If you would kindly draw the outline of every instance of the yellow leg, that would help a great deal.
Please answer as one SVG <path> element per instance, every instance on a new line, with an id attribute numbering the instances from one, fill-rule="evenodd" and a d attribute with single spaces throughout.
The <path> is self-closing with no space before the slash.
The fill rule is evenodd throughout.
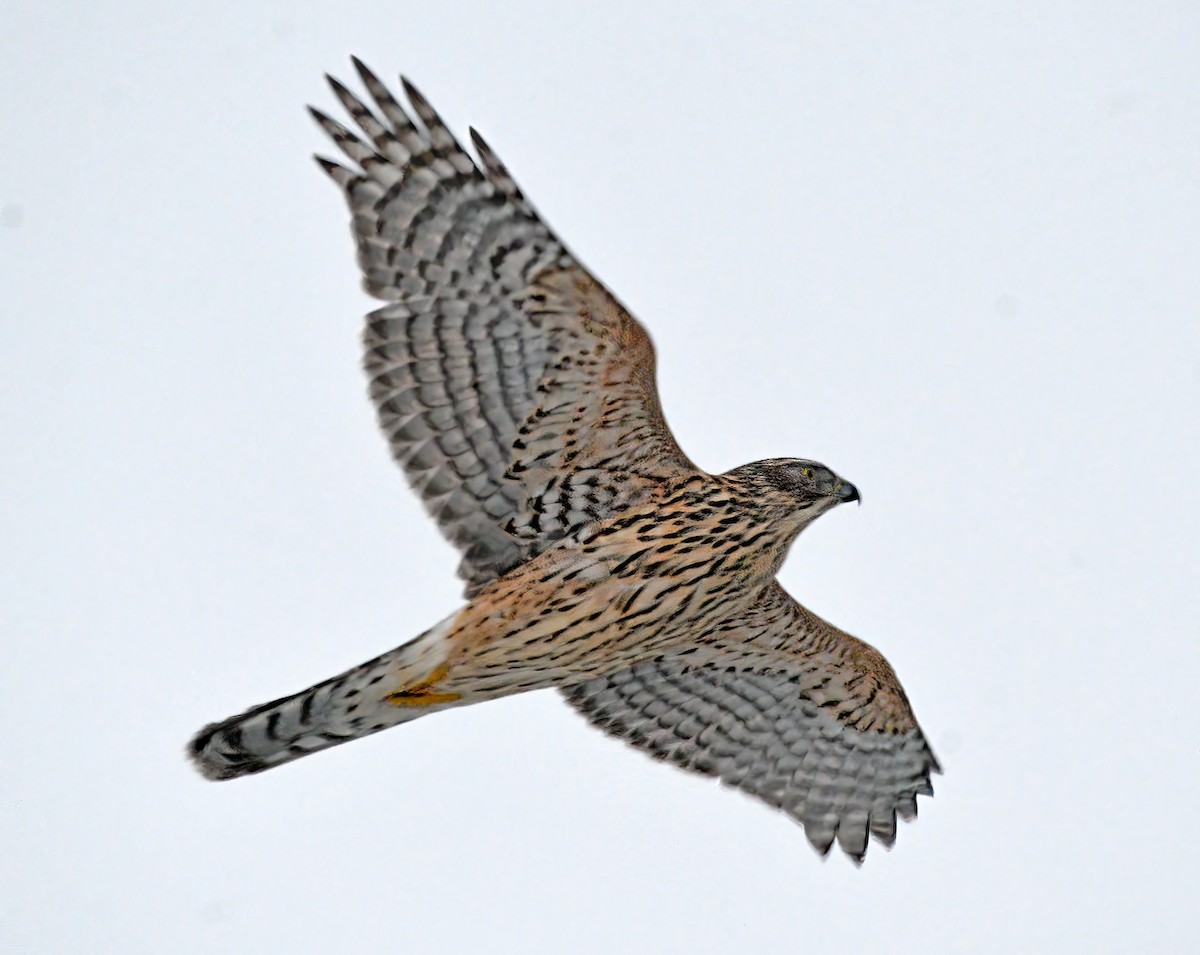
<path id="1" fill-rule="evenodd" d="M 432 687 L 446 676 L 449 668 L 443 664 L 422 681 L 410 687 L 390 693 L 387 697 L 387 702 L 397 706 L 426 706 L 441 703 L 450 702 L 460 699 L 460 694 L 432 692 Z"/>

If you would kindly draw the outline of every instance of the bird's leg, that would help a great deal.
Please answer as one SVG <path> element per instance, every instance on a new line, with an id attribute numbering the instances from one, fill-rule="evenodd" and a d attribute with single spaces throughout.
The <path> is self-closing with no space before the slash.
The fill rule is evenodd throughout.
<path id="1" fill-rule="evenodd" d="M 385 698 L 391 705 L 406 707 L 425 706 L 456 701 L 461 698 L 459 693 L 434 692 L 433 687 L 448 674 L 448 665 L 442 664 L 422 680 L 406 688 L 392 692 Z"/>

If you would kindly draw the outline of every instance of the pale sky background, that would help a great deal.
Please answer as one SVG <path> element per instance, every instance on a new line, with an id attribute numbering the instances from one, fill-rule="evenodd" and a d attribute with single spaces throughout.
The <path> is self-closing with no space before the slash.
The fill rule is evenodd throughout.
<path id="1" fill-rule="evenodd" d="M 0 16 L 0 388 L 3 664 L 0 668 L 0 952 L 1066 952 L 1185 951 L 1200 930 L 1199 700 L 1200 6 L 1184 3 L 699 4 L 280 3 L 205 3 L 186 13 L 151 3 L 5 4 Z M 341 198 L 308 157 L 331 150 L 301 107 L 336 108 L 320 73 L 352 79 L 351 52 L 390 78 L 403 68 L 460 134 L 478 125 L 556 230 L 647 324 L 659 345 L 662 401 L 683 447 L 710 471 L 777 454 L 821 459 L 861 487 L 865 505 L 827 515 L 799 540 L 781 578 L 811 608 L 878 646 L 896 666 L 946 772 L 889 854 L 874 844 L 861 871 L 836 854 L 822 864 L 795 825 L 746 797 L 656 763 L 593 731 L 550 692 L 451 712 L 233 784 L 204 783 L 182 759 L 185 740 L 204 723 L 305 686 L 406 640 L 459 606 L 456 561 L 386 455 L 357 365 L 361 294 Z"/>

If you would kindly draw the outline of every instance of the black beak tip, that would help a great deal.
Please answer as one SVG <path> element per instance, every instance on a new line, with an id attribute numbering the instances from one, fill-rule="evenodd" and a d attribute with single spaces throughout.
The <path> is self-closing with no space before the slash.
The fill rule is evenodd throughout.
<path id="1" fill-rule="evenodd" d="M 857 489 L 853 484 L 845 483 L 838 489 L 837 493 L 841 501 L 845 503 L 852 502 L 859 502 L 861 505 L 861 498 Z"/>

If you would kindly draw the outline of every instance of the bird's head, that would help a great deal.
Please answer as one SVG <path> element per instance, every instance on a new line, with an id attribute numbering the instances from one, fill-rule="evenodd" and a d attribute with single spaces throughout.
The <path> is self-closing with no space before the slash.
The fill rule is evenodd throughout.
<path id="1" fill-rule="evenodd" d="M 853 484 L 841 478 L 826 466 L 810 460 L 791 458 L 776 458 L 754 462 L 727 472 L 727 476 L 735 479 L 753 494 L 760 494 L 763 503 L 769 502 L 783 508 L 799 521 L 797 532 L 817 517 L 838 504 L 860 500 L 859 493 Z"/>

